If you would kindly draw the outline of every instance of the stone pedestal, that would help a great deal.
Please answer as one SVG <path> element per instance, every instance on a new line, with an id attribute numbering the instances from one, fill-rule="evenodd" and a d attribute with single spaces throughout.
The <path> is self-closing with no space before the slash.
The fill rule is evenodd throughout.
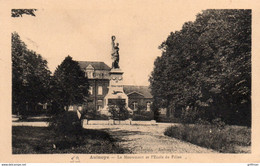
<path id="1" fill-rule="evenodd" d="M 110 73 L 110 78 L 109 89 L 107 94 L 104 99 L 104 103 L 105 107 L 104 108 L 101 112 L 106 113 L 104 112 L 108 111 L 108 105 L 113 105 L 113 103 L 117 100 L 121 100 L 125 101 L 127 107 L 128 105 L 128 96 L 124 93 L 123 86 L 123 71 L 120 69 L 111 69 Z"/>

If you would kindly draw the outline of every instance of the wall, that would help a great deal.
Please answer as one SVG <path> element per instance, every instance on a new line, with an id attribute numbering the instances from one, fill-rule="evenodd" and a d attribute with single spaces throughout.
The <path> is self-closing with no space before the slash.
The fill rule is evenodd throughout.
<path id="1" fill-rule="evenodd" d="M 104 98 L 108 92 L 109 80 L 107 79 L 90 79 L 89 82 L 90 86 L 94 87 L 93 88 L 93 92 L 92 93 L 94 94 L 90 95 L 89 99 L 92 101 L 88 102 L 89 107 L 96 107 L 94 108 L 98 109 L 98 104 L 99 106 L 98 100 L 102 100 L 102 107 L 104 107 Z M 102 86 L 103 91 L 102 95 L 98 95 L 98 86 Z"/>
<path id="2" fill-rule="evenodd" d="M 148 102 L 152 102 L 152 98 L 143 98 L 145 97 L 137 93 L 133 93 L 133 94 L 128 95 L 129 99 L 129 106 L 132 110 L 133 108 L 133 102 L 137 102 L 137 105 L 145 106 L 146 109 L 147 103 Z"/>

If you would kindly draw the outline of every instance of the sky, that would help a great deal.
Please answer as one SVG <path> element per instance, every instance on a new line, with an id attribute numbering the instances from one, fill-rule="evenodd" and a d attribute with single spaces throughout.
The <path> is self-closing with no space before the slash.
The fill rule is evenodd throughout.
<path id="1" fill-rule="evenodd" d="M 47 4 L 37 7 L 36 17 L 23 15 L 25 16 L 17 18 L 12 18 L 12 30 L 18 33 L 23 41 L 27 44 L 28 48 L 33 50 L 42 55 L 48 62 L 49 69 L 54 72 L 57 66 L 69 55 L 75 60 L 82 61 L 102 61 L 111 66 L 111 36 L 115 34 L 119 47 L 120 60 L 119 64 L 124 73 L 124 83 L 130 85 L 149 85 L 149 76 L 153 70 L 155 57 L 161 56 L 161 51 L 157 48 L 162 42 L 166 40 L 170 32 L 174 32 L 180 30 L 183 24 L 188 21 L 194 21 L 198 13 L 205 9 L 199 5 L 192 5 L 192 3 L 185 4 L 180 1 L 159 1 L 105 1 L 102 0 L 98 1 L 78 1 L 72 4 L 52 4 L 52 6 Z"/>

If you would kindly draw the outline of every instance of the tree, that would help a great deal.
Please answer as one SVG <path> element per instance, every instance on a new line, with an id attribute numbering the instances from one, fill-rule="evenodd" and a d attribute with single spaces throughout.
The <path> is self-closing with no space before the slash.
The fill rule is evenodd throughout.
<path id="1" fill-rule="evenodd" d="M 172 32 L 159 48 L 162 50 L 162 56 L 157 58 L 154 64 L 155 66 L 150 78 L 150 84 L 155 101 L 158 107 L 168 108 L 175 116 L 180 117 L 183 111 L 188 107 L 198 111 L 200 116 L 208 120 L 220 117 L 230 124 L 245 124 L 250 125 L 251 121 L 251 10 L 206 10 L 199 14 L 194 22 L 190 22 L 184 23 L 181 31 Z"/>
<path id="2" fill-rule="evenodd" d="M 34 16 L 36 16 L 35 13 L 36 10 L 37 12 L 37 9 L 12 9 L 11 12 L 11 16 L 14 17 L 22 17 L 23 14 Z"/>
<path id="3" fill-rule="evenodd" d="M 89 86 L 87 77 L 85 77 L 85 73 L 81 70 L 79 65 L 77 61 L 72 60 L 72 57 L 68 56 L 64 59 L 64 60 L 57 68 L 54 73 L 53 79 L 54 83 L 53 90 L 52 88 L 53 94 L 53 100 L 57 103 L 63 108 L 65 107 L 67 111 L 70 105 L 78 104 L 82 104 L 86 99 L 88 96 L 89 91 L 88 93 Z"/>
<path id="4" fill-rule="evenodd" d="M 43 103 L 48 102 L 50 96 L 49 95 L 50 72 L 47 66 L 47 61 L 42 58 L 42 56 L 33 51 L 28 49 L 24 42 L 21 40 L 19 35 L 15 31 L 12 35 L 12 99 L 12 103 L 13 113 L 20 113 L 25 114 L 29 111 L 34 110 L 38 103 Z"/>
<path id="5" fill-rule="evenodd" d="M 128 111 L 126 107 L 126 104 L 124 100 L 119 99 L 117 100 L 116 100 L 112 103 L 114 104 L 109 105 L 109 111 L 111 114 L 111 118 L 113 119 L 124 120 L 129 118 L 130 116 Z"/>
<path id="6" fill-rule="evenodd" d="M 88 96 L 89 92 L 88 90 L 89 88 L 88 79 L 85 75 L 85 73 L 81 70 L 79 64 L 75 61 L 71 59 L 73 57 L 67 56 L 60 65 L 56 69 L 52 81 L 52 88 L 51 86 L 52 94 L 53 115 L 50 119 L 49 128 L 55 131 L 54 137 L 58 138 L 56 140 L 61 140 L 66 142 L 72 136 L 76 136 L 78 140 L 83 131 L 81 122 L 82 118 L 86 112 L 83 109 L 81 112 L 81 118 L 78 117 L 77 112 L 69 112 L 68 110 L 71 105 L 83 104 Z"/>

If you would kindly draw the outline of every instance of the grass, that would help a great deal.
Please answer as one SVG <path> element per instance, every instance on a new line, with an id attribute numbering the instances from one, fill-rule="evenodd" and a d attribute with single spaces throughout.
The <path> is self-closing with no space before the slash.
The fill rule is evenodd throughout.
<path id="1" fill-rule="evenodd" d="M 12 142 L 13 154 L 42 154 L 65 153 L 74 153 L 95 154 L 99 154 L 103 153 L 107 154 L 114 153 L 125 153 L 126 150 L 119 147 L 112 138 L 111 138 L 107 132 L 98 130 L 84 130 L 80 136 L 60 137 L 55 137 L 54 131 L 46 127 L 38 127 L 16 126 L 12 126 Z"/>
<path id="2" fill-rule="evenodd" d="M 251 129 L 247 127 L 235 126 L 226 126 L 223 128 L 219 128 L 215 126 L 211 125 L 199 125 L 195 124 L 197 125 L 186 125 L 172 126 L 166 129 L 164 133 L 165 135 L 179 139 L 185 141 L 204 147 L 216 150 L 223 153 L 246 153 L 238 147 L 251 146 Z"/>

